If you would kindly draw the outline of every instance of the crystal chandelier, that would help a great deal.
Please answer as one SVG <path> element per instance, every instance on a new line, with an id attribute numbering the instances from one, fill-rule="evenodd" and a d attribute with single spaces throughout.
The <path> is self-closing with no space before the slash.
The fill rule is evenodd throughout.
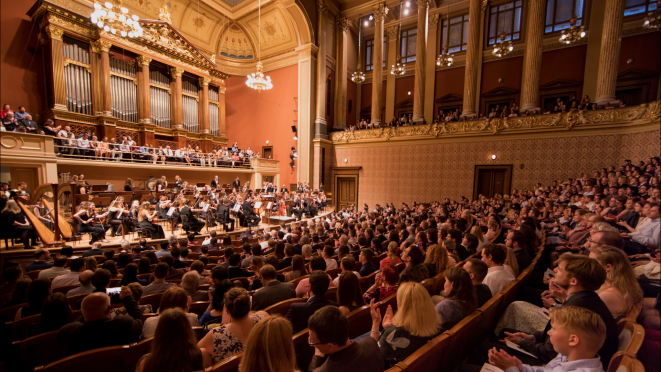
<path id="1" fill-rule="evenodd" d="M 363 83 L 365 80 L 365 74 L 361 71 L 360 70 L 360 65 L 357 66 L 357 71 L 353 72 L 351 78 L 352 81 L 357 84 Z"/>
<path id="2" fill-rule="evenodd" d="M 495 44 L 494 47 L 492 54 L 497 57 L 502 57 L 508 54 L 513 51 L 514 48 L 511 40 L 507 41 L 503 40 L 506 38 L 506 34 L 501 34 L 500 39 L 501 41 Z"/>
<path id="3" fill-rule="evenodd" d="M 655 10 L 648 13 L 648 16 L 645 18 L 643 26 L 644 28 L 653 29 L 658 29 L 661 25 L 661 1 L 657 1 L 657 6 Z"/>
<path id="4" fill-rule="evenodd" d="M 438 66 L 447 67 L 451 66 L 453 62 L 453 54 L 448 53 L 448 49 L 447 47 L 448 46 L 444 47 L 442 52 L 437 58 L 436 63 Z"/>
<path id="5" fill-rule="evenodd" d="M 261 62 L 261 0 L 258 3 L 258 10 L 259 14 L 258 23 L 258 32 L 259 36 L 258 51 L 258 62 L 256 66 L 256 72 L 246 76 L 247 78 L 246 85 L 251 88 L 257 90 L 260 94 L 262 90 L 269 90 L 273 88 L 270 76 L 265 76 L 263 73 L 263 66 Z"/>
<path id="6" fill-rule="evenodd" d="M 584 26 L 580 26 L 580 28 L 576 28 L 577 19 L 575 15 L 570 19 L 570 28 L 567 30 L 562 30 L 562 34 L 559 40 L 562 43 L 570 44 L 578 41 L 583 38 L 586 34 L 584 30 Z"/>
<path id="7" fill-rule="evenodd" d="M 405 74 L 406 72 L 406 64 L 404 63 L 397 62 L 396 64 L 392 66 L 390 73 L 396 76 L 401 76 Z M 397 60 L 401 60 L 401 56 L 397 56 Z"/>
<path id="8" fill-rule="evenodd" d="M 128 37 L 130 38 L 142 36 L 143 30 L 139 23 L 139 17 L 135 14 L 131 16 L 128 15 L 129 10 L 122 6 L 121 0 L 112 0 L 113 2 L 107 1 L 104 5 L 95 2 L 93 6 L 95 10 L 91 15 L 91 22 L 96 24 L 100 28 L 107 32 L 114 34 L 118 33 L 123 37 Z"/>
<path id="9" fill-rule="evenodd" d="M 361 66 L 359 62 L 357 65 L 357 71 L 353 72 L 351 78 L 352 81 L 357 84 L 360 84 L 364 82 L 366 78 L 364 73 L 361 70 Z M 361 19 L 362 15 L 359 15 L 358 22 L 359 30 L 359 34 L 358 57 L 358 61 L 361 61 L 361 56 L 362 48 L 361 50 L 362 32 L 362 28 Z"/>

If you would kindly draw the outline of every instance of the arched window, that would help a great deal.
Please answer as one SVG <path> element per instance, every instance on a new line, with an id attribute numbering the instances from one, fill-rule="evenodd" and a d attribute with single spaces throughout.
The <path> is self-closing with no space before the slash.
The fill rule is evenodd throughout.
<path id="1" fill-rule="evenodd" d="M 547 0 L 546 16 L 545 23 L 545 33 L 550 33 L 559 31 L 570 28 L 570 21 L 574 15 L 577 19 L 576 26 L 581 26 L 585 23 L 583 19 L 584 13 L 584 0 Z"/>

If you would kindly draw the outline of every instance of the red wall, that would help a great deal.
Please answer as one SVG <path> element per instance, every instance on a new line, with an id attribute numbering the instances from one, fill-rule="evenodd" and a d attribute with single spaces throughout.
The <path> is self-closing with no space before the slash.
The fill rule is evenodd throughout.
<path id="1" fill-rule="evenodd" d="M 415 76 L 409 76 L 401 78 L 395 80 L 396 84 L 395 93 L 395 106 L 408 99 L 413 100 L 414 94 Z M 409 90 L 411 93 L 410 97 L 408 94 Z"/>
<path id="2" fill-rule="evenodd" d="M 352 79 L 347 79 L 347 107 L 346 105 L 347 111 L 346 122 L 347 126 L 355 124 L 356 120 L 356 110 L 359 110 L 356 106 L 357 102 L 357 85 L 350 80 Z M 351 105 L 351 110 L 349 110 L 349 100 L 353 101 Z"/>
<path id="3" fill-rule="evenodd" d="M 227 80 L 226 103 L 226 133 L 230 147 L 234 141 L 238 141 L 240 148 L 250 147 L 255 151 L 262 152 L 262 146 L 266 146 L 266 140 L 270 141 L 268 146 L 273 146 L 274 158 L 280 161 L 280 184 L 296 183 L 297 176 L 296 169 L 292 173 L 289 164 L 289 156 L 292 146 L 296 146 L 291 128 L 297 118 L 297 103 L 295 99 L 298 93 L 298 66 L 294 65 L 266 73 L 270 77 L 274 85 L 273 89 L 259 93 L 245 85 L 245 77 L 233 76 Z"/>
<path id="4" fill-rule="evenodd" d="M 0 104 L 9 104 L 12 110 L 16 110 L 20 106 L 25 106 L 27 111 L 33 114 L 33 120 L 42 122 L 41 112 L 45 109 L 44 82 L 42 62 L 42 47 L 36 38 L 39 31 L 39 26 L 32 23 L 26 13 L 34 3 L 33 1 L 3 1 L 0 22 L 2 30 L 0 34 L 0 54 L 2 58 L 0 70 Z M 38 54 L 34 55 L 30 50 L 37 50 Z"/>
<path id="5" fill-rule="evenodd" d="M 520 91 L 515 96 L 515 101 L 520 105 L 520 93 L 522 73 L 522 69 L 523 57 L 515 57 L 490 62 L 482 64 L 482 75 L 481 94 L 482 94 L 501 87 L 515 89 Z M 480 100 L 479 113 L 485 112 L 485 100 L 481 96 Z M 499 77 L 503 79 L 503 82 L 498 82 Z"/>
<path id="6" fill-rule="evenodd" d="M 574 81 L 580 83 L 576 86 L 575 95 L 579 100 L 582 96 L 582 87 L 584 78 L 585 62 L 587 49 L 587 45 L 579 45 L 581 46 L 572 47 L 549 51 L 542 54 L 542 60 L 540 72 L 540 86 L 547 84 L 560 79 Z M 540 96 L 546 93 L 540 90 Z"/>
<path id="7" fill-rule="evenodd" d="M 647 101 L 651 102 L 657 99 L 658 88 L 659 84 L 659 76 L 661 60 L 661 39 L 658 32 L 649 33 L 622 38 L 619 63 L 618 68 L 618 73 L 628 70 L 638 70 L 656 74 L 650 81 Z M 628 59 L 633 59 L 632 64 L 627 64 Z"/>
<path id="8" fill-rule="evenodd" d="M 361 90 L 361 110 L 365 109 L 366 108 L 371 107 L 372 99 L 372 84 L 370 83 L 368 84 L 362 84 L 360 88 Z"/>
<path id="9" fill-rule="evenodd" d="M 458 68 L 442 70 L 436 72 L 435 91 L 434 99 L 437 99 L 446 95 L 449 94 L 463 95 L 465 72 L 465 67 L 460 67 Z"/>

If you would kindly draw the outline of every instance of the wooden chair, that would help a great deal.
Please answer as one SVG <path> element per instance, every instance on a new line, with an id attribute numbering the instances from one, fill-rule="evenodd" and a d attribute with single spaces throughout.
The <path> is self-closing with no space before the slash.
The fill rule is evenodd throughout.
<path id="1" fill-rule="evenodd" d="M 213 365 L 205 370 L 207 372 L 231 372 L 238 371 L 238 367 L 241 362 L 243 356 L 243 352 L 240 353 L 230 358 L 225 359 L 218 363 Z"/>
<path id="2" fill-rule="evenodd" d="M 291 272 L 293 268 L 292 266 L 288 266 L 288 267 L 278 270 L 275 272 L 280 273 Z"/>
<path id="3" fill-rule="evenodd" d="M 160 305 L 161 299 L 163 295 L 163 293 L 158 293 L 150 295 L 144 296 L 139 300 L 139 304 L 142 305 L 150 304 L 152 306 L 152 310 L 155 312 L 157 311 Z"/>
<path id="4" fill-rule="evenodd" d="M 68 302 L 72 309 L 73 310 L 80 310 L 81 305 L 82 301 L 85 297 L 89 295 L 89 293 L 85 293 L 83 294 L 76 295 L 68 297 L 67 298 Z"/>
<path id="5" fill-rule="evenodd" d="M 46 365 L 66 357 L 66 352 L 57 338 L 58 331 L 52 331 L 19 341 L 12 342 L 11 354 L 15 356 L 8 361 L 14 365 L 10 366 L 9 370 L 22 371 L 32 371 L 35 366 L 39 366 Z"/>
<path id="6" fill-rule="evenodd" d="M 447 332 L 432 339 L 402 362 L 397 363 L 396 367 L 400 368 L 401 370 L 414 371 L 436 371 L 443 370 L 444 360 L 451 337 Z"/>
<path id="7" fill-rule="evenodd" d="M 481 322 L 482 313 L 477 310 L 461 321 L 446 333 L 451 337 L 449 343 L 444 360 L 446 370 L 455 370 L 464 360 L 467 355 L 476 345 L 480 334 L 479 329 Z"/>
<path id="8" fill-rule="evenodd" d="M 204 313 L 205 312 L 209 305 L 209 301 L 196 301 L 198 302 L 193 302 L 191 303 L 189 308 L 189 312 L 192 313 L 196 314 L 198 317 L 198 319 L 201 318 Z"/>
<path id="9" fill-rule="evenodd" d="M 199 342 L 206 334 L 206 329 L 205 331 L 204 327 L 196 326 L 194 327 L 192 327 L 193 333 L 195 334 L 196 340 Z"/>
<path id="10" fill-rule="evenodd" d="M 0 313 L 0 317 L 3 323 L 6 322 L 13 321 L 15 318 L 16 314 L 18 310 L 24 307 L 27 307 L 27 303 L 23 303 L 25 304 L 20 304 L 12 306 L 9 307 L 1 310 Z"/>
<path id="11" fill-rule="evenodd" d="M 10 329 L 11 335 L 11 341 L 17 341 L 22 340 L 28 338 L 28 334 L 30 327 L 39 323 L 40 322 L 41 314 L 36 314 L 31 316 L 30 316 L 6 323 L 7 328 Z"/>
<path id="12" fill-rule="evenodd" d="M 136 277 L 139 279 L 145 280 L 149 280 L 149 278 L 150 278 L 152 274 L 151 273 L 148 273 L 144 274 L 138 274 Z"/>
<path id="13" fill-rule="evenodd" d="M 56 287 L 52 288 L 52 293 L 62 293 L 66 295 L 70 290 L 80 287 L 80 284 L 76 285 L 72 285 Z"/>
<path id="14" fill-rule="evenodd" d="M 444 272 L 442 272 L 437 274 L 434 278 L 434 285 L 432 289 L 432 293 L 434 294 L 438 294 L 443 290 L 445 281 L 445 277 Z"/>
<path id="15" fill-rule="evenodd" d="M 290 281 L 289 283 L 294 284 L 292 285 L 297 286 L 300 281 L 304 279 L 309 278 L 309 275 L 304 275 Z"/>
<path id="16" fill-rule="evenodd" d="M 645 331 L 643 326 L 627 319 L 624 319 L 618 323 L 618 328 L 619 334 L 618 338 L 619 342 L 618 351 L 628 356 L 635 358 L 645 339 Z"/>
<path id="17" fill-rule="evenodd" d="M 302 303 L 306 302 L 306 299 L 298 298 L 294 298 L 279 302 L 268 307 L 264 311 L 270 315 L 281 314 L 284 318 L 289 310 L 292 304 L 297 303 Z"/>
<path id="18" fill-rule="evenodd" d="M 606 372 L 646 372 L 641 362 L 633 357 L 620 352 L 618 352 L 612 357 L 607 369 Z"/>
<path id="19" fill-rule="evenodd" d="M 426 289 L 430 296 L 432 296 L 438 294 L 438 293 L 433 292 L 433 291 L 435 287 L 435 279 L 433 278 L 428 278 L 419 283 Z"/>
<path id="20" fill-rule="evenodd" d="M 359 279 L 360 284 L 363 289 L 366 285 L 368 288 L 375 283 L 375 279 L 377 274 L 381 272 L 378 270 L 366 276 Z"/>
<path id="21" fill-rule="evenodd" d="M 391 306 L 393 311 L 393 315 L 397 310 L 397 294 L 395 293 L 390 296 L 384 299 L 378 303 L 379 308 L 383 317 L 389 305 L 390 306 Z"/>
<path id="22" fill-rule="evenodd" d="M 129 353 L 127 357 L 127 364 L 134 367 L 130 370 L 134 370 L 137 365 L 139 361 L 142 357 L 150 352 L 152 343 L 153 341 L 153 337 L 146 339 L 141 341 L 137 343 L 134 343 L 129 346 Z"/>
<path id="23" fill-rule="evenodd" d="M 67 357 L 46 365 L 36 367 L 33 371 L 46 372 L 80 372 L 89 371 L 92 364 L 95 372 L 112 372 L 134 370 L 136 365 L 130 365 L 129 350 L 128 345 L 101 348 L 80 353 Z"/>
<path id="24" fill-rule="evenodd" d="M 332 279 L 334 279 L 341 273 L 341 269 L 339 268 L 336 269 L 326 270 L 326 273 L 331 276 Z"/>
<path id="25" fill-rule="evenodd" d="M 229 280 L 233 282 L 236 281 L 240 281 L 244 288 L 247 289 L 249 288 L 249 284 L 250 284 L 247 277 L 237 277 Z"/>
<path id="26" fill-rule="evenodd" d="M 482 335 L 487 335 L 492 332 L 495 327 L 496 323 L 500 316 L 500 311 L 501 305 L 503 301 L 503 295 L 499 293 L 488 301 L 479 308 L 478 311 L 482 312 L 482 317 L 481 322 L 479 326 L 479 333 Z"/>
<path id="27" fill-rule="evenodd" d="M 519 288 L 522 284 L 516 279 L 500 292 L 503 294 L 503 303 L 501 304 L 500 313 L 502 314 L 509 305 L 513 302 L 516 297 Z"/>
<path id="28" fill-rule="evenodd" d="M 293 335 L 292 339 L 294 346 L 297 366 L 299 370 L 303 371 L 307 371 L 310 363 L 313 357 L 315 352 L 315 348 L 309 345 L 309 329 L 305 329 Z"/>
<path id="29" fill-rule="evenodd" d="M 324 296 L 327 300 L 333 301 L 337 301 L 337 287 L 332 287 L 328 289 Z"/>
<path id="30" fill-rule="evenodd" d="M 102 261 L 105 260 L 105 257 L 102 255 L 95 255 L 90 257 L 94 258 L 97 262 L 98 263 Z"/>
<path id="31" fill-rule="evenodd" d="M 38 278 L 39 274 L 42 270 L 38 270 L 34 271 L 31 271 L 26 273 L 25 275 L 27 275 L 30 279 L 35 280 Z"/>
<path id="32" fill-rule="evenodd" d="M 347 319 L 349 326 L 349 338 L 353 339 L 367 332 L 371 329 L 372 322 L 371 317 L 370 310 L 369 306 L 363 306 L 347 314 Z"/>
<path id="33" fill-rule="evenodd" d="M 203 285 L 198 285 L 197 290 L 206 291 L 208 291 L 210 288 L 210 284 L 201 284 Z"/>

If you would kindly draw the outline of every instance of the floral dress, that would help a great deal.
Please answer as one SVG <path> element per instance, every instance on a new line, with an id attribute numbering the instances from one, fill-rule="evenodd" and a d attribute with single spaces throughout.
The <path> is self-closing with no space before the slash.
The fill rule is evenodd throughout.
<path id="1" fill-rule="evenodd" d="M 221 324 L 219 327 L 212 329 L 213 335 L 213 362 L 217 363 L 223 360 L 231 357 L 243 351 L 244 350 L 244 346 L 242 342 L 228 330 L 226 324 Z M 264 317 L 258 313 L 252 313 L 253 321 L 253 325 L 257 324 Z"/>

